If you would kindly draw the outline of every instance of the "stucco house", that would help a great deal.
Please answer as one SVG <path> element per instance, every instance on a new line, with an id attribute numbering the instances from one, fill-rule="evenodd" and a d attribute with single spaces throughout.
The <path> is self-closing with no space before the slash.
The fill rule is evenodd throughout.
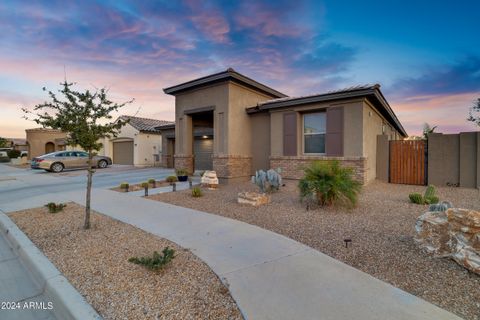
<path id="1" fill-rule="evenodd" d="M 378 84 L 353 87 L 341 90 L 307 96 L 291 97 L 241 74 L 230 68 L 225 71 L 166 88 L 164 92 L 175 96 L 175 123 L 156 127 L 162 134 L 164 163 L 175 168 L 186 168 L 190 171 L 212 169 L 223 179 L 245 179 L 259 169 L 282 168 L 284 178 L 299 179 L 302 175 L 302 169 L 313 160 L 336 160 L 355 169 L 357 179 L 366 183 L 376 178 L 376 147 L 377 135 L 385 135 L 390 139 L 402 139 L 408 135 L 382 93 Z"/>
<path id="2" fill-rule="evenodd" d="M 44 128 L 35 128 L 31 129 L 26 129 L 26 141 L 28 153 L 28 160 L 38 156 L 48 153 L 64 150 L 66 149 L 65 141 L 67 137 L 65 133 L 59 130 L 50 129 Z"/>
<path id="3" fill-rule="evenodd" d="M 126 125 L 121 128 L 117 137 L 103 141 L 104 149 L 99 153 L 111 157 L 114 164 L 118 164 L 140 166 L 153 166 L 161 164 L 162 143 L 161 132 L 155 129 L 156 127 L 173 123 L 168 121 L 130 116 L 122 116 L 119 118 L 130 121 Z"/>

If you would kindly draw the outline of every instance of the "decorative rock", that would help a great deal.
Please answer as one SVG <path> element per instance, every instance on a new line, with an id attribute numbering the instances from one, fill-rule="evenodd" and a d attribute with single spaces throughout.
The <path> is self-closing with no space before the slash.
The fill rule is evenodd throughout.
<path id="1" fill-rule="evenodd" d="M 452 208 L 444 212 L 427 212 L 418 218 L 416 224 L 417 235 L 414 240 L 423 248 L 437 257 L 450 257 L 458 263 L 471 271 L 480 275 L 480 212 L 471 210 Z"/>
<path id="2" fill-rule="evenodd" d="M 248 204 L 254 206 L 259 206 L 265 204 L 270 203 L 270 198 L 268 195 L 254 192 L 240 192 L 242 193 L 238 193 L 238 200 L 237 198 L 238 203 L 243 204 Z"/>
<path id="3" fill-rule="evenodd" d="M 219 186 L 218 185 L 219 182 L 215 171 L 207 171 L 206 170 L 201 178 L 201 182 L 202 186 L 205 186 L 209 188 L 210 189 L 215 189 Z"/>

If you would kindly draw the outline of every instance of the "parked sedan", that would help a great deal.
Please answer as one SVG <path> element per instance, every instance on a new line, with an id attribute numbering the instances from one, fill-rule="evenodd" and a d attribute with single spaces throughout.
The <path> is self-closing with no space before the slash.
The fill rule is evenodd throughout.
<path id="1" fill-rule="evenodd" d="M 59 151 L 40 156 L 32 159 L 31 164 L 31 169 L 42 169 L 51 172 L 60 172 L 65 169 L 88 168 L 88 153 L 81 151 Z M 110 157 L 103 156 L 93 156 L 93 166 L 100 168 L 105 168 L 113 163 Z"/>

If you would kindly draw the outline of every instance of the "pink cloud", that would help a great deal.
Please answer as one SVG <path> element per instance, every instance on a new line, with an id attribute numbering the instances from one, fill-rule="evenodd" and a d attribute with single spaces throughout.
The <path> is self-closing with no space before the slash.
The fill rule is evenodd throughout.
<path id="1" fill-rule="evenodd" d="M 212 6 L 205 6 L 202 2 L 189 0 L 185 2 L 192 12 L 190 18 L 196 29 L 198 29 L 205 36 L 212 41 L 220 43 L 229 43 L 230 41 L 228 35 L 230 28 L 228 22 L 220 10 Z"/>
<path id="2" fill-rule="evenodd" d="M 436 95 L 416 96 L 410 97 L 397 101 L 389 101 L 392 107 L 409 134 L 410 135 L 421 135 L 423 124 L 426 122 L 433 126 L 438 126 L 437 131 L 444 133 L 456 133 L 466 131 L 475 131 L 480 129 L 466 120 L 468 116 L 469 109 L 472 105 L 474 100 L 480 93 L 472 92 L 468 93 L 445 95 Z"/>
<path id="3" fill-rule="evenodd" d="M 296 23 L 291 23 L 288 18 L 289 8 L 282 8 L 281 12 L 278 8 L 268 7 L 263 3 L 251 1 L 253 2 L 243 2 L 237 15 L 235 15 L 234 19 L 239 29 L 254 29 L 262 34 L 266 36 L 287 36 L 294 37 L 299 36 L 308 31 L 307 28 L 299 24 L 297 19 Z"/>

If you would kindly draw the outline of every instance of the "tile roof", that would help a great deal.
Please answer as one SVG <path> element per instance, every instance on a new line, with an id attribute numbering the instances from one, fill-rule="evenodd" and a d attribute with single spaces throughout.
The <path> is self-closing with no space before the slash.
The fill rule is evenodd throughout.
<path id="1" fill-rule="evenodd" d="M 274 103 L 287 101 L 298 100 L 305 98 L 317 97 L 330 95 L 342 93 L 346 93 L 353 92 L 361 90 L 375 89 L 381 86 L 378 84 L 364 84 L 362 85 L 357 85 L 344 88 L 335 90 L 328 91 L 323 93 L 319 93 L 301 96 L 286 97 L 274 99 L 263 101 L 258 103 L 258 106 L 266 105 Z"/>
<path id="2" fill-rule="evenodd" d="M 149 132 L 156 133 L 160 132 L 155 128 L 160 126 L 174 124 L 174 122 L 163 120 L 161 120 L 145 118 L 130 116 L 125 116 L 126 115 L 119 117 L 123 120 L 129 120 L 129 124 L 135 128 L 136 129 L 142 132 Z"/>

